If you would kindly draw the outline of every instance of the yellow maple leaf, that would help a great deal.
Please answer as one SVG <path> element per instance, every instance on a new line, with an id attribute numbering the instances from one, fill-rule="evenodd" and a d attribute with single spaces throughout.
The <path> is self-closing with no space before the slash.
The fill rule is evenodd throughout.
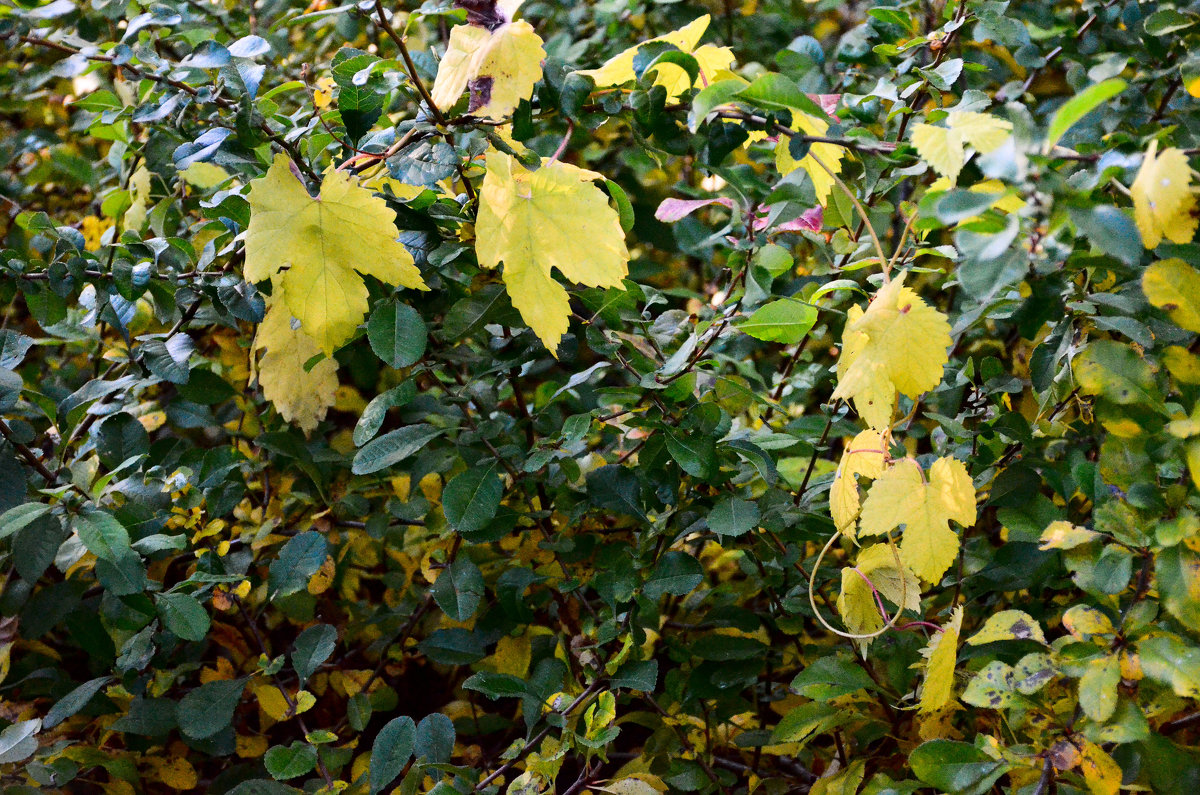
<path id="1" fill-rule="evenodd" d="M 836 603 L 838 611 L 849 630 L 856 634 L 870 634 L 885 626 L 872 588 L 893 604 L 908 610 L 920 611 L 920 584 L 912 572 L 897 567 L 895 552 L 889 544 L 876 544 L 865 549 L 858 555 L 854 566 L 843 568 L 841 574 L 841 589 Z"/>
<path id="2" fill-rule="evenodd" d="M 940 632 L 933 637 L 928 645 L 921 653 L 927 657 L 925 665 L 925 679 L 922 686 L 919 707 L 920 713 L 928 713 L 939 709 L 949 703 L 953 694 L 953 678 L 963 611 L 961 606 L 954 609 L 950 619 Z"/>
<path id="3" fill-rule="evenodd" d="M 621 85 L 635 80 L 634 61 L 639 48 L 653 42 L 665 42 L 694 57 L 699 65 L 701 85 L 707 85 L 720 70 L 728 69 L 734 58 L 731 48 L 709 45 L 697 46 L 712 18 L 707 13 L 680 29 L 649 40 L 622 51 L 597 69 L 584 70 L 577 73 L 590 77 L 598 88 Z M 677 64 L 660 63 L 654 67 L 655 75 L 654 84 L 662 86 L 666 90 L 668 99 L 676 98 L 692 87 L 692 82 L 687 72 Z"/>
<path id="4" fill-rule="evenodd" d="M 944 127 L 927 124 L 918 124 L 913 130 L 911 141 L 920 156 L 953 186 L 966 160 L 966 145 L 981 153 L 987 153 L 1001 147 L 1011 134 L 1012 123 L 988 114 L 964 111 L 955 111 L 948 114 Z"/>
<path id="5" fill-rule="evenodd" d="M 482 117 L 501 120 L 511 115 L 522 99 L 531 99 L 534 87 L 542 75 L 542 62 L 546 55 L 542 40 L 527 21 L 512 21 L 512 15 L 521 3 L 497 4 L 498 16 L 486 24 L 457 25 L 452 29 L 446 53 L 440 63 L 431 96 L 438 109 L 449 109 L 469 87 L 471 93 L 469 112 Z"/>
<path id="6" fill-rule="evenodd" d="M 394 214 L 385 201 L 359 185 L 357 179 L 331 168 L 325 173 L 319 196 L 313 198 L 292 171 L 287 157 L 279 153 L 265 176 L 252 182 L 248 196 L 252 215 L 246 234 L 246 259 L 244 274 L 247 281 L 260 282 L 272 277 L 276 290 L 306 333 L 328 355 L 352 336 L 368 311 L 368 291 L 358 273 L 371 275 L 388 284 L 428 290 L 408 251 L 397 239 Z"/>
<path id="7" fill-rule="evenodd" d="M 860 505 L 860 498 L 857 476 L 874 479 L 882 472 L 884 464 L 884 452 L 882 436 L 876 431 L 868 429 L 861 432 L 846 446 L 830 491 L 830 512 L 838 530 L 853 538 Z"/>
<path id="8" fill-rule="evenodd" d="M 493 268 L 504 262 L 503 279 L 515 309 L 553 355 L 568 326 L 570 311 L 568 293 L 550 274 L 553 267 L 570 280 L 596 287 L 620 287 L 627 273 L 629 257 L 617 212 L 609 205 L 607 196 L 591 182 L 604 178 L 599 174 L 557 161 L 545 163 L 533 172 L 508 155 L 492 149 L 486 156 L 487 172 L 480 189 L 480 205 L 476 225 L 476 249 L 480 265 Z"/>
<path id="9" fill-rule="evenodd" d="M 835 399 L 854 400 L 856 409 L 870 427 L 882 431 L 890 424 L 897 391 L 914 398 L 940 383 L 951 343 L 949 323 L 945 316 L 928 305 L 910 289 L 903 286 L 903 272 L 881 288 L 865 311 L 853 306 L 849 311 L 842 341 L 843 347 L 838 366 L 838 385 L 833 395 Z"/>
<path id="10" fill-rule="evenodd" d="M 1197 203 L 1191 189 L 1191 171 L 1187 155 L 1179 149 L 1169 148 L 1158 154 L 1158 141 L 1151 142 L 1139 171 L 1130 189 L 1134 205 L 1135 220 L 1143 239 L 1144 246 L 1149 249 L 1155 249 L 1164 237 L 1174 243 L 1187 244 L 1193 239 L 1197 226 L 1197 219 L 1193 214 Z"/>
<path id="11" fill-rule="evenodd" d="M 807 172 L 812 182 L 817 200 L 822 206 L 826 206 L 836 182 L 833 175 L 840 173 L 846 149 L 835 144 L 820 142 L 811 143 L 808 154 L 798 161 L 792 157 L 786 136 L 781 136 L 775 148 L 776 167 L 783 176 L 799 168 Z M 792 108 L 793 128 L 804 135 L 824 137 L 830 125 L 827 121 Z"/>
<path id="12" fill-rule="evenodd" d="M 923 580 L 936 584 L 955 561 L 959 547 L 958 535 L 949 527 L 950 519 L 965 527 L 973 526 L 976 517 L 975 490 L 963 462 L 943 457 L 934 462 L 930 469 L 928 483 L 919 464 L 913 459 L 899 460 L 879 476 L 869 490 L 861 512 L 859 534 L 864 535 L 886 534 L 902 525 L 901 555 L 906 565 Z"/>
<path id="13" fill-rule="evenodd" d="M 294 423 L 306 432 L 311 431 L 335 402 L 338 383 L 336 362 L 326 357 L 306 371 L 305 364 L 322 351 L 302 328 L 293 328 L 290 312 L 274 295 L 268 300 L 268 311 L 258 329 L 253 345 L 253 351 L 265 351 L 257 367 L 258 379 L 264 395 L 286 421 Z"/>

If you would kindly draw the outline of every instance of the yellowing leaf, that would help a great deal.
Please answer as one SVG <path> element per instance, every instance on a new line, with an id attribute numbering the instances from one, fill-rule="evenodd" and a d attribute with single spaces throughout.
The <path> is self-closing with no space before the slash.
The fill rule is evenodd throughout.
<path id="1" fill-rule="evenodd" d="M 931 466 L 928 484 L 920 467 L 914 459 L 905 459 L 894 464 L 880 476 L 870 488 L 860 516 L 860 535 L 885 534 L 902 525 L 904 530 L 900 548 L 903 560 L 921 579 L 933 583 L 938 582 L 956 559 L 959 547 L 958 535 L 948 526 L 951 519 L 964 526 L 973 526 L 976 516 L 974 487 L 964 465 L 954 458 L 940 458 Z"/>
<path id="2" fill-rule="evenodd" d="M 259 706 L 265 714 L 275 721 L 284 721 L 289 715 L 289 706 L 281 690 L 274 683 L 262 682 L 253 689 Z"/>
<path id="3" fill-rule="evenodd" d="M 257 735 L 237 735 L 235 743 L 235 748 L 237 756 L 244 758 L 257 758 L 264 755 L 269 746 L 269 741 L 265 736 Z"/>
<path id="4" fill-rule="evenodd" d="M 855 795 L 865 777 L 866 760 L 858 759 L 845 768 L 830 776 L 823 777 L 814 782 L 808 795 Z"/>
<path id="5" fill-rule="evenodd" d="M 1012 123 L 987 114 L 972 112 L 950 112 L 943 127 L 919 123 L 913 130 L 911 140 L 919 155 L 936 171 L 948 180 L 951 186 L 955 185 L 966 158 L 965 147 L 969 146 L 981 153 L 988 153 L 1000 147 L 1011 135 Z"/>
<path id="6" fill-rule="evenodd" d="M 963 611 L 961 605 L 952 612 L 950 620 L 941 631 L 931 639 L 929 644 L 921 653 L 927 657 L 925 668 L 926 675 L 922 687 L 919 705 L 919 712 L 926 713 L 934 711 L 949 703 L 953 694 L 955 664 Z"/>
<path id="7" fill-rule="evenodd" d="M 453 106 L 466 88 L 471 90 L 469 112 L 482 117 L 501 120 L 511 115 L 522 99 L 531 99 L 534 86 L 542 75 L 542 61 L 546 55 L 542 40 L 527 21 L 511 21 L 512 9 L 498 9 L 503 16 L 494 20 L 495 25 L 467 24 L 452 28 L 446 53 L 440 64 L 431 95 L 438 108 L 447 109 Z"/>
<path id="8" fill-rule="evenodd" d="M 903 609 L 920 611 L 920 583 L 910 571 L 897 567 L 896 554 L 889 544 L 877 544 L 863 550 L 858 556 L 854 566 L 843 568 L 841 575 L 841 590 L 837 602 L 838 611 L 849 629 L 856 634 L 867 634 L 879 630 L 884 624 L 872 588 L 891 603 Z"/>
<path id="9" fill-rule="evenodd" d="M 286 421 L 294 423 L 306 432 L 312 431 L 335 402 L 338 383 L 336 361 L 325 357 L 306 371 L 304 364 L 322 352 L 317 344 L 301 329 L 292 327 L 290 314 L 274 295 L 268 301 L 268 309 L 254 340 L 254 351 L 265 351 L 258 365 L 258 381 L 266 397 Z"/>
<path id="10" fill-rule="evenodd" d="M 925 303 L 910 289 L 903 286 L 904 274 L 900 274 L 881 288 L 865 312 L 851 308 L 843 335 L 843 348 L 838 367 L 838 386 L 832 397 L 854 401 L 856 409 L 870 427 L 882 431 L 889 426 L 895 403 L 896 390 L 913 398 L 939 384 L 951 341 L 949 324 L 945 316 Z"/>
<path id="11" fill-rule="evenodd" d="M 327 556 L 321 567 L 309 580 L 306 588 L 308 592 L 313 595 L 319 595 L 325 592 L 331 585 L 336 574 L 336 565 L 332 556 Z"/>
<path id="12" fill-rule="evenodd" d="M 229 174 L 225 169 L 218 165 L 206 162 L 196 162 L 179 172 L 179 176 L 190 186 L 206 190 L 220 184 L 229 178 Z"/>
<path id="13" fill-rule="evenodd" d="M 787 136 L 781 136 L 775 148 L 776 167 L 783 176 L 799 168 L 807 172 L 812 182 L 817 200 L 822 206 L 826 206 L 836 182 L 833 176 L 841 171 L 842 162 L 847 150 L 835 144 L 820 142 L 811 143 L 808 154 L 798 161 L 791 156 Z M 829 122 L 793 109 L 793 127 L 803 134 L 813 136 L 824 136 L 828 130 Z"/>
<path id="14" fill-rule="evenodd" d="M 718 72 L 729 67 L 734 59 L 730 48 L 707 45 L 696 47 L 710 23 L 711 15 L 703 15 L 679 30 L 646 41 L 625 50 L 612 58 L 598 69 L 580 71 L 579 74 L 590 76 L 598 88 L 620 85 L 636 80 L 633 64 L 639 48 L 652 42 L 666 42 L 696 58 L 701 71 L 700 84 L 705 85 L 712 81 Z M 655 66 L 655 85 L 661 85 L 667 92 L 667 99 L 673 99 L 691 88 L 691 82 L 686 70 L 675 64 L 661 63 Z"/>
<path id="15" fill-rule="evenodd" d="M 1033 640 L 1046 645 L 1044 633 L 1038 622 L 1026 613 L 1019 610 L 1006 610 L 991 615 L 980 630 L 965 642 L 969 645 L 978 645 L 1007 640 Z"/>
<path id="16" fill-rule="evenodd" d="M 860 506 L 860 498 L 857 476 L 861 475 L 874 480 L 882 471 L 884 462 L 883 440 L 878 432 L 869 429 L 859 433 L 846 447 L 830 491 L 830 511 L 836 527 L 853 539 Z"/>
<path id="17" fill-rule="evenodd" d="M 314 87 L 313 96 L 313 104 L 319 111 L 329 107 L 332 101 L 332 95 L 336 85 L 336 81 L 330 76 L 324 76 L 317 81 Z"/>
<path id="18" fill-rule="evenodd" d="M 150 198 L 151 184 L 151 172 L 143 165 L 136 169 L 130 180 L 130 192 L 133 200 L 123 217 L 124 228 L 132 230 L 139 230 L 145 223 L 147 215 L 147 205 Z"/>
<path id="19" fill-rule="evenodd" d="M 292 173 L 287 156 L 279 154 L 265 176 L 251 183 L 249 194 L 251 218 L 246 235 L 245 279 L 256 283 L 270 278 L 291 314 L 299 320 L 306 334 L 328 355 L 352 336 L 368 311 L 368 291 L 358 273 L 371 275 L 390 285 L 399 284 L 409 288 L 428 289 L 406 248 L 396 239 L 395 214 L 384 201 L 359 185 L 357 179 L 331 168 L 326 172 L 318 198 L 311 197 L 300 180 Z"/>
<path id="20" fill-rule="evenodd" d="M 153 758 L 146 760 L 154 767 L 154 776 L 162 783 L 175 791 L 185 791 L 194 789 L 198 784 L 198 776 L 196 770 L 186 758 L 176 756 L 169 759 Z"/>
<path id="21" fill-rule="evenodd" d="M 1072 549 L 1087 543 L 1097 538 L 1099 534 L 1081 527 L 1076 526 L 1066 521 L 1054 521 L 1042 532 L 1040 550 L 1059 549 Z"/>
<path id="22" fill-rule="evenodd" d="M 1168 259 L 1154 263 L 1146 269 L 1143 276 L 1142 287 L 1148 301 L 1155 306 L 1167 312 L 1175 324 L 1188 331 L 1200 332 L 1200 272 L 1179 259 Z"/>
<path id="23" fill-rule="evenodd" d="M 1169 148 L 1157 155 L 1158 141 L 1152 141 L 1130 191 L 1133 199 L 1136 223 L 1142 236 L 1144 246 L 1149 249 L 1155 249 L 1164 237 L 1173 242 L 1181 244 L 1191 242 L 1197 228 L 1197 219 L 1192 214 L 1197 203 L 1191 189 L 1191 171 L 1187 155 L 1179 149 Z"/>
<path id="24" fill-rule="evenodd" d="M 1110 755 L 1099 746 L 1091 742 L 1085 742 L 1083 746 L 1079 766 L 1085 780 L 1092 795 L 1116 795 L 1120 792 L 1123 773 L 1121 768 Z"/>
<path id="25" fill-rule="evenodd" d="M 609 205 L 607 196 L 591 182 L 602 176 L 562 162 L 546 162 L 537 171 L 530 171 L 509 155 L 493 150 L 487 154 L 487 172 L 480 191 L 480 207 L 477 218 L 476 250 L 481 266 L 495 267 L 504 262 L 503 278 L 514 307 L 553 355 L 567 327 L 570 310 L 568 293 L 551 275 L 553 267 L 570 280 L 596 287 L 621 287 L 629 257 L 617 212 Z"/>

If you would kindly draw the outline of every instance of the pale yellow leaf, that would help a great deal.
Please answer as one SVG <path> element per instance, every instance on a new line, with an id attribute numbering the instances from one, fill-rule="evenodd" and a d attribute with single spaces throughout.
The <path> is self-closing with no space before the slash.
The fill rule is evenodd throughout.
<path id="1" fill-rule="evenodd" d="M 878 432 L 869 429 L 861 432 L 847 445 L 830 491 L 830 511 L 836 527 L 851 538 L 855 537 L 855 527 L 860 505 L 860 498 L 857 477 L 877 478 L 883 468 L 884 459 L 883 440 Z"/>
<path id="2" fill-rule="evenodd" d="M 1167 312 L 1175 324 L 1188 331 L 1200 332 L 1200 273 L 1182 260 L 1173 258 L 1154 263 L 1147 268 L 1143 275 L 1142 284 L 1143 291 L 1151 304 Z"/>
<path id="3" fill-rule="evenodd" d="M 264 352 L 257 366 L 258 382 L 262 388 L 264 397 L 271 402 L 284 420 L 294 423 L 306 432 L 312 431 L 335 402 L 338 385 L 336 361 L 325 357 L 306 371 L 305 364 L 321 353 L 320 347 L 300 328 L 293 328 L 290 312 L 274 295 L 267 302 L 267 312 L 257 331 L 253 346 L 254 350 Z"/>
<path id="4" fill-rule="evenodd" d="M 551 276 L 554 268 L 569 280 L 595 287 L 620 287 L 627 273 L 629 257 L 617 212 L 609 205 L 607 196 L 591 182 L 602 176 L 562 162 L 547 162 L 532 172 L 508 155 L 492 149 L 487 156 L 487 172 L 480 191 L 480 205 L 476 226 L 476 249 L 480 265 L 493 268 L 504 262 L 503 279 L 515 309 L 553 355 L 568 326 L 570 309 L 567 291 Z"/>
<path id="5" fill-rule="evenodd" d="M 502 120 L 512 114 L 521 100 L 531 98 L 534 86 L 542 75 L 542 62 L 546 55 L 542 40 L 528 22 L 521 20 L 504 23 L 493 30 L 473 25 L 459 25 L 452 29 L 447 51 L 440 64 L 431 95 L 439 109 L 447 109 L 454 105 L 465 89 L 471 89 L 469 112 L 480 117 Z"/>
<path id="6" fill-rule="evenodd" d="M 950 112 L 945 120 L 945 127 L 926 124 L 919 124 L 914 127 L 911 140 L 919 155 L 936 171 L 948 180 L 951 187 L 957 183 L 957 179 L 966 160 L 966 147 L 969 146 L 981 153 L 991 152 L 1003 144 L 1011 134 L 1012 126 L 1010 122 L 986 114 L 973 112 Z"/>
<path id="7" fill-rule="evenodd" d="M 921 691 L 919 712 L 926 713 L 934 711 L 949 703 L 953 694 L 954 684 L 954 672 L 963 611 L 961 606 L 954 609 L 950 619 L 940 632 L 934 636 L 922 654 L 926 655 L 925 676 Z"/>
<path id="8" fill-rule="evenodd" d="M 914 459 L 904 459 L 894 464 L 879 477 L 869 490 L 860 515 L 860 535 L 885 534 L 903 525 L 904 531 L 901 543 L 902 559 L 925 582 L 938 582 L 956 559 L 959 547 L 958 535 L 948 526 L 951 519 L 964 526 L 973 526 L 975 519 L 975 491 L 964 465 L 955 459 L 941 457 L 931 467 L 927 484 L 919 464 Z"/>
<path id="9" fill-rule="evenodd" d="M 1089 542 L 1097 538 L 1099 534 L 1081 527 L 1075 526 L 1069 522 L 1060 520 L 1050 523 L 1043 532 L 1040 539 L 1040 549 L 1044 550 L 1055 549 L 1071 549 Z"/>
<path id="10" fill-rule="evenodd" d="M 1003 145 L 1011 135 L 1012 123 L 985 113 L 957 111 L 949 114 L 946 120 L 947 125 L 960 136 L 963 141 L 981 154 L 989 153 Z"/>
<path id="11" fill-rule="evenodd" d="M 406 247 L 397 240 L 394 211 L 348 174 L 331 169 L 326 172 L 318 198 L 311 197 L 291 169 L 287 156 L 279 153 L 265 176 L 250 183 L 251 220 L 246 235 L 245 279 L 256 283 L 271 278 L 292 315 L 299 320 L 306 333 L 328 355 L 352 336 L 368 311 L 368 291 L 358 273 L 374 276 L 387 284 L 428 290 Z"/>
<path id="12" fill-rule="evenodd" d="M 783 176 L 799 168 L 807 172 L 813 185 L 817 200 L 822 206 L 826 206 L 836 182 L 834 176 L 841 171 L 842 161 L 846 154 L 846 149 L 835 144 L 820 142 L 811 143 L 808 154 L 798 162 L 791 155 L 787 136 L 781 136 L 775 150 L 776 166 Z M 793 128 L 804 135 L 815 136 L 823 136 L 827 133 L 829 125 L 827 121 L 805 114 L 801 111 L 792 108 Z"/>
<path id="13" fill-rule="evenodd" d="M 903 609 L 920 611 L 920 582 L 906 567 L 897 567 L 897 554 L 889 544 L 877 544 L 860 551 L 853 567 L 843 568 L 841 575 L 841 590 L 837 602 L 838 611 L 847 627 L 856 634 L 866 634 L 877 631 L 884 625 L 872 588 L 894 605 Z"/>
<path id="14" fill-rule="evenodd" d="M 955 185 L 965 161 L 965 152 L 961 136 L 947 128 L 921 123 L 914 127 L 911 136 L 911 141 L 921 158 L 937 172 L 947 179 L 951 186 Z"/>
<path id="15" fill-rule="evenodd" d="M 910 289 L 902 286 L 906 274 L 902 273 L 880 288 L 870 306 L 861 314 L 850 311 L 843 335 L 843 349 L 839 364 L 839 384 L 832 397 L 840 399 L 853 399 L 860 414 L 871 427 L 881 431 L 889 425 L 894 403 L 894 390 L 914 398 L 940 383 L 951 343 L 950 328 L 946 316 L 929 306 Z"/>
<path id="16" fill-rule="evenodd" d="M 1159 155 L 1157 151 L 1158 143 L 1155 139 L 1150 145 L 1130 191 L 1134 203 L 1135 220 L 1143 239 L 1144 246 L 1149 249 L 1156 248 L 1164 237 L 1172 242 L 1182 244 L 1191 242 L 1197 228 L 1197 218 L 1192 214 L 1197 203 L 1191 189 L 1191 170 L 1187 155 L 1179 149 L 1168 148 Z"/>
<path id="17" fill-rule="evenodd" d="M 706 45 L 696 48 L 710 22 L 710 15 L 703 15 L 679 30 L 674 31 L 638 44 L 619 53 L 597 69 L 583 70 L 577 73 L 591 77 L 598 88 L 620 85 L 635 80 L 633 64 L 639 48 L 651 42 L 665 42 L 673 45 L 682 52 L 692 54 L 698 62 L 701 74 L 698 83 L 702 86 L 712 82 L 720 71 L 728 68 L 734 60 L 732 52 L 729 48 Z M 666 90 L 668 99 L 674 99 L 692 87 L 691 81 L 685 70 L 675 64 L 663 63 L 655 67 L 655 85 L 661 85 Z"/>

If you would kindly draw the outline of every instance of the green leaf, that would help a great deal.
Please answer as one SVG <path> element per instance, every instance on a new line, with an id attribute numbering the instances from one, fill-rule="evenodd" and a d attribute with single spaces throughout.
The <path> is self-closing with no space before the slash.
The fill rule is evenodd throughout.
<path id="1" fill-rule="evenodd" d="M 376 307 L 368 320 L 367 333 L 370 346 L 375 353 L 385 364 L 395 369 L 409 367 L 421 359 L 425 352 L 427 341 L 427 332 L 425 324 L 420 315 L 411 307 L 398 301 L 388 301 Z"/>
<path id="2" fill-rule="evenodd" d="M 686 473 L 698 478 L 707 478 L 712 476 L 716 463 L 715 442 L 711 437 L 698 432 L 689 433 L 675 428 L 664 428 L 666 447 L 671 456 Z"/>
<path id="3" fill-rule="evenodd" d="M 422 423 L 408 426 L 388 433 L 374 440 L 358 451 L 353 460 L 352 472 L 359 475 L 370 474 L 387 468 L 396 464 L 421 450 L 431 441 L 445 432 L 431 425 Z"/>
<path id="4" fill-rule="evenodd" d="M 296 671 L 302 684 L 333 654 L 338 638 L 336 629 L 328 624 L 317 624 L 304 630 L 296 640 L 291 655 L 292 666 Z"/>
<path id="5" fill-rule="evenodd" d="M 1200 555 L 1183 544 L 1161 550 L 1156 557 L 1155 577 L 1163 606 L 1186 626 L 1193 627 L 1200 626 Z"/>
<path id="6" fill-rule="evenodd" d="M 803 669 L 792 681 L 790 687 L 792 691 L 804 697 L 819 701 L 828 701 L 838 697 L 874 687 L 874 683 L 862 667 L 841 656 L 825 656 L 817 659 Z"/>
<path id="7" fill-rule="evenodd" d="M 788 77 L 779 73 L 767 72 L 757 77 L 751 84 L 737 93 L 735 97 L 768 109 L 785 110 L 797 109 L 820 119 L 828 119 L 827 114 Z"/>
<path id="8" fill-rule="evenodd" d="M 432 713 L 421 720 L 417 727 L 414 749 L 415 755 L 424 761 L 437 764 L 449 761 L 454 749 L 456 734 L 453 722 L 446 715 L 439 713 Z"/>
<path id="9" fill-rule="evenodd" d="M 524 680 L 512 675 L 483 671 L 475 674 L 468 678 L 461 686 L 465 689 L 479 692 L 491 699 L 496 699 L 508 697 L 524 697 L 530 693 L 529 687 Z"/>
<path id="10" fill-rule="evenodd" d="M 503 496 L 503 484 L 497 473 L 496 465 L 471 467 L 452 478 L 443 491 L 443 510 L 447 520 L 454 529 L 463 534 L 470 534 L 482 530 L 496 515 Z"/>
<path id="11" fill-rule="evenodd" d="M 432 592 L 438 605 L 448 617 L 457 622 L 466 621 L 474 615 L 484 595 L 485 588 L 482 576 L 477 566 L 470 560 L 460 556 L 451 566 L 442 570 L 433 586 Z"/>
<path id="12" fill-rule="evenodd" d="M 947 225 L 952 225 L 981 214 L 991 208 L 1002 194 L 980 192 L 969 190 L 951 190 L 938 198 L 934 207 L 934 213 L 939 221 Z"/>
<path id="13" fill-rule="evenodd" d="M 806 336 L 813 327 L 818 317 L 817 308 L 795 299 L 785 298 L 767 303 L 758 309 L 747 319 L 740 322 L 737 327 L 741 332 L 760 340 L 785 344 L 797 344 Z"/>
<path id="14" fill-rule="evenodd" d="M 699 561 L 682 550 L 670 550 L 664 554 L 643 586 L 643 592 L 647 598 L 655 600 L 666 594 L 681 596 L 687 594 L 703 582 L 704 573 Z"/>
<path id="15" fill-rule="evenodd" d="M 269 749 L 264 756 L 263 761 L 268 773 L 276 780 L 286 780 L 307 774 L 316 767 L 317 759 L 317 749 L 303 741 L 295 741 L 289 746 L 275 746 Z"/>
<path id="16" fill-rule="evenodd" d="M 240 700 L 245 684 L 244 678 L 235 680 L 219 680 L 203 684 L 188 693 L 179 703 L 177 712 L 179 725 L 182 732 L 190 738 L 199 740 L 213 736 L 230 725 Z"/>
<path id="17" fill-rule="evenodd" d="M 1075 95 L 1061 106 L 1052 119 L 1047 132 L 1046 151 L 1050 152 L 1066 132 L 1090 112 L 1125 90 L 1127 85 L 1124 80 L 1114 78 L 1093 85 Z"/>
<path id="18" fill-rule="evenodd" d="M 127 529 L 110 514 L 96 510 L 87 510 L 73 517 L 72 525 L 85 547 L 99 559 L 115 564 L 123 558 L 133 554 L 130 544 L 130 537 Z"/>
<path id="19" fill-rule="evenodd" d="M 759 523 L 760 513 L 756 503 L 735 497 L 727 497 L 717 502 L 708 515 L 707 522 L 710 530 L 720 536 L 738 537 L 753 529 Z"/>
<path id="20" fill-rule="evenodd" d="M 36 736 L 42 726 L 42 720 L 36 719 L 16 722 L 11 724 L 0 732 L 0 764 L 10 764 L 23 761 L 37 752 L 38 744 Z"/>
<path id="21" fill-rule="evenodd" d="M 0 540 L 17 532 L 52 511 L 52 506 L 41 503 L 27 503 L 11 508 L 0 515 Z"/>
<path id="22" fill-rule="evenodd" d="M 371 795 L 375 795 L 387 787 L 401 772 L 413 755 L 415 744 L 416 727 L 412 717 L 402 716 L 389 721 L 380 731 L 375 740 L 371 753 L 369 778 Z"/>
<path id="23" fill-rule="evenodd" d="M 1144 251 L 1141 235 L 1132 218 L 1125 212 L 1113 206 L 1101 205 L 1087 209 L 1070 209 L 1070 217 L 1080 231 L 1103 251 L 1129 265 L 1135 265 L 1141 262 Z"/>
<path id="24" fill-rule="evenodd" d="M 313 531 L 304 531 L 294 536 L 283 546 L 277 559 L 269 565 L 269 585 L 272 598 L 279 596 L 286 596 L 306 588 L 308 581 L 323 565 L 327 555 L 327 544 L 325 539 L 320 533 Z"/>
<path id="25" fill-rule="evenodd" d="M 994 759 L 968 743 L 941 739 L 925 742 L 912 751 L 909 757 L 909 763 L 914 773 L 920 780 L 942 792 L 954 795 L 981 795 L 989 790 L 995 781 L 1009 769 L 1008 763 Z"/>
<path id="26" fill-rule="evenodd" d="M 1153 36 L 1162 36 L 1186 29 L 1196 24 L 1198 17 L 1193 14 L 1185 14 L 1173 8 L 1162 8 L 1144 19 L 1144 28 L 1147 33 Z"/>
<path id="27" fill-rule="evenodd" d="M 692 102 L 692 106 L 688 118 L 688 127 L 690 132 L 696 133 L 708 114 L 718 107 L 729 103 L 747 86 L 742 80 L 727 79 L 712 83 L 697 93 Z"/>
<path id="28" fill-rule="evenodd" d="M 210 627 L 210 617 L 200 602 L 190 595 L 179 593 L 165 593 L 156 595 L 156 606 L 166 628 L 181 639 L 191 641 L 200 641 L 204 639 Z"/>
<path id="29" fill-rule="evenodd" d="M 102 676 L 88 681 L 78 686 L 60 700 L 47 712 L 43 722 L 43 727 L 48 729 L 56 726 L 64 720 L 74 715 L 84 708 L 99 691 L 114 678 L 110 676 Z"/>

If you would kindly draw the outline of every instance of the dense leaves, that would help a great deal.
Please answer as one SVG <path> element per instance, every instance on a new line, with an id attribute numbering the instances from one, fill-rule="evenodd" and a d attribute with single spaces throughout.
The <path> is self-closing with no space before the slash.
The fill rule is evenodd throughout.
<path id="1" fill-rule="evenodd" d="M 1200 792 L 1200 252 L 1193 162 L 1200 147 L 1200 5 L 1181 1 L 807 0 L 558 3 L 511 0 L 431 2 L 19 0 L 0 6 L 0 788 L 3 792 L 504 793 L 1086 793 Z"/>

